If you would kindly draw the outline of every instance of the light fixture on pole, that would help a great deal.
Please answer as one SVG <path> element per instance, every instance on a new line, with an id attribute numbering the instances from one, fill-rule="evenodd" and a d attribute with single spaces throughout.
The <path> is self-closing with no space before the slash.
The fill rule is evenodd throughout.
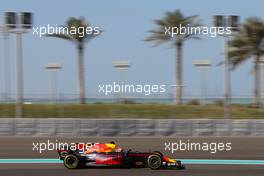
<path id="1" fill-rule="evenodd" d="M 59 71 L 62 67 L 62 64 L 58 63 L 48 63 L 45 67 L 46 70 L 50 72 L 51 76 L 51 81 L 50 85 L 51 89 L 51 99 L 54 100 L 52 101 L 56 103 L 57 99 L 57 92 L 58 94 L 57 87 L 57 75 L 58 69 Z"/>
<path id="2" fill-rule="evenodd" d="M 128 61 L 115 61 L 111 64 L 113 64 L 113 67 L 117 69 L 118 71 L 119 69 L 119 84 L 121 87 L 123 83 L 124 85 L 125 77 L 124 79 L 125 71 L 132 66 L 130 64 Z M 121 102 L 122 100 L 122 94 L 120 91 L 119 96 Z"/>
<path id="3" fill-rule="evenodd" d="M 211 65 L 211 61 L 209 60 L 195 60 L 197 61 L 193 61 L 193 65 L 200 71 L 200 100 L 201 104 L 206 103 L 206 69 L 210 67 Z"/>
<path id="4" fill-rule="evenodd" d="M 229 35 L 225 34 L 221 36 L 225 37 L 224 38 L 224 118 L 228 119 L 232 118 L 230 116 L 230 88 L 231 90 L 230 81 L 230 68 L 228 51 L 229 39 Z M 230 16 L 217 15 L 215 16 L 214 17 L 214 26 L 217 27 L 222 27 L 226 28 L 227 27 L 231 27 L 231 30 L 234 31 L 237 29 L 239 21 L 239 17 L 234 15 Z"/>
<path id="5" fill-rule="evenodd" d="M 15 33 L 16 35 L 16 69 L 17 85 L 16 106 L 16 117 L 19 118 L 23 116 L 23 67 L 23 63 L 22 42 L 22 35 L 23 33 L 27 33 L 30 28 L 32 28 L 32 13 L 28 12 L 23 12 L 19 13 L 13 12 L 6 12 L 5 15 L 5 27 L 7 27 L 8 28 L 10 33 Z"/>

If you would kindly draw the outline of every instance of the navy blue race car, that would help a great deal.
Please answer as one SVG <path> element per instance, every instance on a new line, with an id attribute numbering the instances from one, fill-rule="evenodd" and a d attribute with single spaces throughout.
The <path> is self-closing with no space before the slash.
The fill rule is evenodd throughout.
<path id="1" fill-rule="evenodd" d="M 68 149 L 62 149 L 64 150 L 58 149 L 57 151 L 61 160 L 63 160 L 64 166 L 69 169 L 73 169 L 85 167 L 111 167 L 130 168 L 147 167 L 154 170 L 161 169 L 170 168 L 181 169 L 185 169 L 185 167 L 180 160 L 175 160 L 163 155 L 160 151 L 146 152 L 141 152 L 129 150 L 125 150 L 106 152 L 90 151 L 92 152 L 82 152 L 84 151 L 78 148 L 74 150 Z"/>

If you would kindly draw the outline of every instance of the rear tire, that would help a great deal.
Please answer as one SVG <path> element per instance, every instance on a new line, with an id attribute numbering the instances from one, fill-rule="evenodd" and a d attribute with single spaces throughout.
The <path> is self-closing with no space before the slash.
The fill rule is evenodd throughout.
<path id="1" fill-rule="evenodd" d="M 67 155 L 64 159 L 63 164 L 64 162 L 64 166 L 68 169 L 74 169 L 78 168 L 80 164 L 78 163 L 80 163 L 78 157 L 74 155 Z"/>
<path id="2" fill-rule="evenodd" d="M 156 154 L 153 154 L 149 156 L 147 160 L 148 167 L 153 170 L 156 170 L 161 168 L 162 166 L 162 159 L 160 155 Z"/>

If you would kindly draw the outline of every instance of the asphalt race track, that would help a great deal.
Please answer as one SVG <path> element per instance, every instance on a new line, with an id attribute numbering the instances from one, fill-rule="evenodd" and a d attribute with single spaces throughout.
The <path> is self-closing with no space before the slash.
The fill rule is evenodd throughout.
<path id="1" fill-rule="evenodd" d="M 215 159 L 232 160 L 264 160 L 264 139 L 260 137 L 258 138 L 251 138 L 247 137 L 243 138 L 217 138 L 213 137 L 209 138 L 139 138 L 125 137 L 123 138 L 116 138 L 114 141 L 121 147 L 126 149 L 130 148 L 141 151 L 155 150 L 159 150 L 172 157 L 172 158 L 191 159 L 206 159 L 211 160 Z M 250 176 L 248 175 L 260 176 L 264 176 L 264 165 L 253 165 L 217 164 L 186 164 L 187 168 L 186 170 L 151 170 L 147 168 L 141 169 L 97 169 L 93 168 L 73 170 L 68 170 L 60 163 L 40 164 L 42 163 L 0 163 L 0 175 L 7 176 L 27 176 L 31 175 L 42 176 L 93 176 L 109 176 L 113 175 L 120 176 L 134 176 L 138 175 L 149 176 L 170 176 L 174 175 L 189 176 Z M 55 142 L 55 140 L 62 142 L 107 142 L 114 140 L 112 138 L 49 138 L 40 138 L 10 137 L 12 138 L 2 137 L 0 144 L 0 159 L 34 159 L 57 158 L 57 155 L 55 151 L 42 152 L 41 154 L 37 151 L 32 151 L 33 147 L 33 143 L 42 142 L 47 142 L 48 139 L 51 141 Z M 168 151 L 164 152 L 164 142 L 178 142 L 180 139 L 184 141 L 190 140 L 192 142 L 232 142 L 232 150 L 228 151 L 219 151 L 213 154 L 207 151 L 179 151 L 172 154 Z"/>

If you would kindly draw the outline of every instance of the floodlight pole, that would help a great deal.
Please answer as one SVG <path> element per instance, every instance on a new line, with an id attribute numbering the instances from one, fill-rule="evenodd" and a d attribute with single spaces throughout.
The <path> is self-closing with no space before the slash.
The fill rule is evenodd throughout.
<path id="1" fill-rule="evenodd" d="M 229 119 L 231 118 L 230 113 L 230 97 L 231 92 L 230 76 L 230 67 L 228 51 L 229 41 L 229 36 L 226 34 L 223 35 L 224 39 L 224 76 L 223 74 L 224 80 L 224 117 L 225 119 Z M 238 22 L 239 16 L 229 16 L 218 15 L 214 16 L 215 21 L 215 26 L 218 27 L 231 27 L 232 29 L 232 30 L 238 27 Z"/>
<path id="2" fill-rule="evenodd" d="M 206 77 L 204 76 L 206 76 L 205 72 L 205 68 L 203 67 L 201 67 L 200 70 L 200 87 L 201 95 L 200 100 L 201 98 L 201 104 L 206 104 L 205 99 L 206 101 L 206 94 L 205 96 L 206 92 L 205 81 Z"/>
<path id="3" fill-rule="evenodd" d="M 9 48 L 9 35 L 7 31 L 5 31 L 4 34 L 5 48 L 5 52 L 4 50 L 5 54 L 5 88 L 6 100 L 10 100 L 11 98 L 11 89 L 10 72 L 10 65 Z"/>
<path id="4" fill-rule="evenodd" d="M 22 42 L 22 34 L 27 32 L 26 29 L 30 29 L 32 27 L 32 23 L 31 19 L 32 13 L 26 12 L 16 13 L 18 12 L 6 12 L 5 21 L 5 27 L 9 29 L 7 32 L 16 34 L 16 79 L 17 87 L 16 94 L 17 92 L 16 99 L 16 118 L 21 118 L 23 115 L 23 67 L 23 63 Z"/>
<path id="5" fill-rule="evenodd" d="M 56 104 L 57 102 L 57 72 L 58 71 L 54 70 L 52 71 L 51 72 L 51 86 L 50 84 L 51 88 L 51 97 L 54 103 Z"/>
<path id="6" fill-rule="evenodd" d="M 262 59 L 259 61 L 261 68 L 262 66 L 261 73 L 262 74 L 264 66 L 264 59 Z M 262 93 L 261 99 L 261 103 L 263 107 L 263 97 L 262 99 L 263 95 L 263 90 L 261 90 L 261 95 Z M 261 88 L 264 87 L 262 84 L 261 87 Z"/>
<path id="7" fill-rule="evenodd" d="M 61 64 L 57 63 L 49 63 L 51 64 L 47 64 L 45 67 L 47 71 L 50 71 L 50 81 L 51 101 L 52 99 L 54 103 L 57 103 L 57 96 L 58 98 L 57 93 L 58 92 L 57 85 L 57 75 L 58 69 L 59 71 L 62 67 Z"/>
<path id="8" fill-rule="evenodd" d="M 0 26 L 0 31 L 3 35 L 3 39 L 4 43 L 3 42 L 4 50 L 4 62 L 5 68 L 4 72 L 5 82 L 5 100 L 10 100 L 11 93 L 10 92 L 11 88 L 10 77 L 10 66 L 9 49 L 9 37 L 8 28 L 5 26 Z"/>
<path id="9" fill-rule="evenodd" d="M 201 104 L 206 104 L 206 69 L 210 67 L 211 65 L 211 61 L 209 60 L 199 60 L 201 61 L 197 61 L 193 63 L 196 68 L 198 68 L 198 69 L 200 73 L 200 100 Z"/>
<path id="10" fill-rule="evenodd" d="M 20 118 L 22 117 L 23 109 L 23 66 L 22 49 L 22 32 L 17 31 L 16 34 L 16 54 L 17 52 L 16 59 L 16 63 L 17 61 L 16 67 L 17 85 L 17 91 L 16 114 L 16 118 Z"/>
<path id="11" fill-rule="evenodd" d="M 113 67 L 117 69 L 119 72 L 119 84 L 121 87 L 124 83 L 125 85 L 125 78 L 124 80 L 125 71 L 131 66 L 128 61 L 117 61 L 113 62 Z M 123 99 L 122 92 L 123 91 L 120 91 L 119 94 L 120 102 L 122 102 L 122 97 Z"/>

